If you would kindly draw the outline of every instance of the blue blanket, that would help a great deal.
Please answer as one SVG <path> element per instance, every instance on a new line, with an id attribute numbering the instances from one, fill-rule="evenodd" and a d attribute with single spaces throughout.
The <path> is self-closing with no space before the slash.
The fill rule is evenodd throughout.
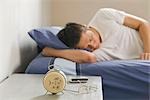
<path id="1" fill-rule="evenodd" d="M 126 61 L 111 61 L 101 62 L 93 64 L 82 64 L 79 66 L 80 71 L 80 75 L 94 75 L 98 76 L 98 75 L 102 76 L 103 82 L 103 86 L 104 100 L 150 100 L 150 61 L 130 60 Z"/>

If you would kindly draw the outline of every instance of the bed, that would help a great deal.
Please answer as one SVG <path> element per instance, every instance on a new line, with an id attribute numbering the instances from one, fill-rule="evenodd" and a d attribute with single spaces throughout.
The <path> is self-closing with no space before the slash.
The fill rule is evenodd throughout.
<path id="1" fill-rule="evenodd" d="M 84 75 L 97 76 L 102 76 L 103 82 L 103 88 L 104 96 L 104 100 L 149 100 L 149 92 L 150 78 L 149 80 L 150 72 L 150 62 L 148 61 L 133 60 L 127 61 L 129 60 L 123 61 L 118 60 L 114 61 L 109 61 L 101 62 L 93 64 L 76 64 L 73 62 L 64 60 L 60 60 L 60 59 L 55 62 L 56 58 L 50 57 L 44 57 L 41 55 L 39 55 L 39 56 L 31 62 L 26 71 L 26 73 L 31 74 L 45 74 L 48 70 L 48 63 L 51 62 L 50 64 L 55 64 L 60 66 L 56 68 L 62 70 L 65 74 L 74 75 L 81 75 L 86 76 Z M 73 68 L 65 67 L 69 65 L 69 66 Z"/>
<path id="2" fill-rule="evenodd" d="M 48 70 L 48 68 L 47 68 L 49 64 L 55 64 L 59 66 L 58 69 L 62 70 L 65 74 L 74 75 L 83 75 L 98 76 L 102 76 L 103 82 L 103 84 L 104 100 L 149 100 L 150 98 L 150 94 L 149 96 L 150 90 L 150 61 L 142 60 L 119 60 L 109 61 L 99 62 L 92 64 L 87 63 L 85 64 L 78 64 L 64 59 L 51 57 L 45 57 L 40 54 L 42 53 L 39 53 L 39 54 L 29 65 L 26 70 L 27 75 L 28 74 L 45 74 Z M 61 42 L 59 40 L 56 35 L 61 28 L 56 27 L 53 27 L 49 28 L 35 29 L 30 31 L 29 34 L 32 38 L 37 43 L 39 48 L 39 52 L 44 46 L 48 46 L 59 49 L 69 48 L 66 46 Z"/>

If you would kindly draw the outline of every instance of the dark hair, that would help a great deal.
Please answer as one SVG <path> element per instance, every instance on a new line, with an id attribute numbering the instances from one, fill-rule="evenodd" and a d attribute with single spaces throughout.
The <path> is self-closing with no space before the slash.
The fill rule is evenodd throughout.
<path id="1" fill-rule="evenodd" d="M 66 24 L 66 25 L 62 30 L 61 29 L 57 35 L 60 40 L 66 45 L 71 48 L 75 48 L 78 43 L 79 43 L 82 32 L 84 32 L 86 29 L 87 28 L 83 25 L 75 23 L 70 23 Z"/>

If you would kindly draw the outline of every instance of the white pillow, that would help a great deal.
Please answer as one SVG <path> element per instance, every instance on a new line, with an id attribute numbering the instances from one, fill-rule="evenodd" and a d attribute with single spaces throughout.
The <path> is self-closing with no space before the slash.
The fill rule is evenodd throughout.
<path id="1" fill-rule="evenodd" d="M 64 72 L 65 74 L 70 75 L 76 75 L 76 63 L 69 60 L 68 60 L 61 58 L 56 58 L 54 62 L 54 64 L 55 68 L 60 70 Z"/>

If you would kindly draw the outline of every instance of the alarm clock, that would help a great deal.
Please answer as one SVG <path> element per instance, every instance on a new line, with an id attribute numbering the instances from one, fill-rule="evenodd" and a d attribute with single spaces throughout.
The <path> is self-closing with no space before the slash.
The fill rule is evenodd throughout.
<path id="1" fill-rule="evenodd" d="M 66 75 L 60 70 L 59 69 L 55 69 L 54 66 L 55 65 L 49 65 L 48 68 L 49 70 L 46 74 L 43 79 L 43 83 L 44 87 L 47 91 L 48 92 L 53 93 L 51 94 L 56 94 L 63 91 L 66 85 L 67 81 Z"/>

